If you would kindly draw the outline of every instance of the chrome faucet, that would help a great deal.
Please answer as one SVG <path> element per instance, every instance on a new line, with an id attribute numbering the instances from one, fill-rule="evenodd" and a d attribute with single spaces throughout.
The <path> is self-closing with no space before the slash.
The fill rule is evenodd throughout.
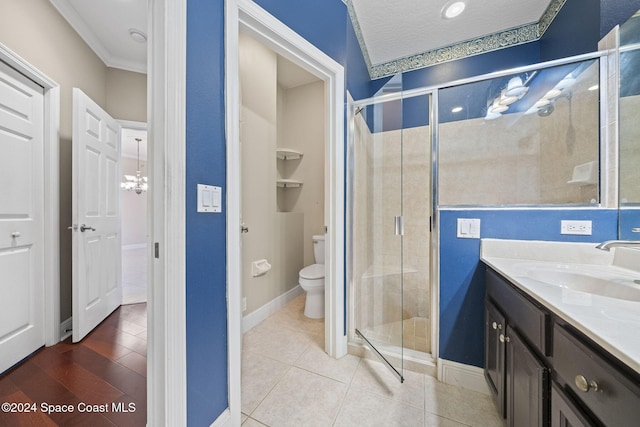
<path id="1" fill-rule="evenodd" d="M 610 240 L 599 244 L 595 248 L 606 251 L 610 251 L 610 248 L 615 247 L 640 247 L 640 241 L 620 240 Z"/>

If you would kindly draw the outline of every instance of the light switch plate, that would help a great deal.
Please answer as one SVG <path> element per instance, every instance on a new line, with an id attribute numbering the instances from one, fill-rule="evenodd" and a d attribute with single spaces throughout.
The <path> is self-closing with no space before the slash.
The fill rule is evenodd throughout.
<path id="1" fill-rule="evenodd" d="M 461 238 L 480 239 L 480 230 L 481 220 L 472 218 L 457 218 L 457 237 Z"/>
<path id="2" fill-rule="evenodd" d="M 221 198 L 221 187 L 197 184 L 197 212 L 210 213 L 217 213 L 221 212 L 222 201 Z"/>

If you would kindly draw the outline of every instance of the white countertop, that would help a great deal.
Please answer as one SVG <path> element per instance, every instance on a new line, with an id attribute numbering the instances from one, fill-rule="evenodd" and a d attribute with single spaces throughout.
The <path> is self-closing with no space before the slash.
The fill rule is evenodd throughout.
<path id="1" fill-rule="evenodd" d="M 580 271 L 601 271 L 622 276 L 640 279 L 640 249 L 616 248 L 608 252 L 595 249 L 596 243 L 576 243 L 482 239 L 481 248 L 481 260 L 496 271 L 507 278 L 516 286 L 573 326 L 638 373 L 640 373 L 640 302 L 620 299 L 572 290 L 565 287 L 552 285 L 527 277 L 525 269 L 553 269 L 564 268 Z"/>

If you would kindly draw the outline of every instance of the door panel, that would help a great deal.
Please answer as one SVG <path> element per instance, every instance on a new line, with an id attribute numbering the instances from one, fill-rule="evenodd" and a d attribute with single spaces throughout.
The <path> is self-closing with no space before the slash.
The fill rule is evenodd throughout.
<path id="1" fill-rule="evenodd" d="M 354 142 L 355 169 L 354 174 L 354 215 L 356 227 L 354 239 L 354 275 L 357 303 L 355 332 L 371 350 L 387 364 L 402 382 L 403 378 L 404 326 L 405 320 L 403 286 L 404 281 L 403 256 L 403 134 L 396 124 L 402 123 L 402 102 L 398 100 L 364 106 L 353 120 L 360 121 L 360 127 L 363 131 Z M 369 127 L 365 123 L 365 118 L 370 118 Z"/>
<path id="2" fill-rule="evenodd" d="M 44 89 L 0 61 L 0 182 L 4 184 L 0 186 L 0 374 L 44 344 L 44 254 L 43 250 L 44 232 L 43 226 L 44 200 L 43 187 Z"/>
<path id="3" fill-rule="evenodd" d="M 80 90 L 74 87 L 73 94 L 74 122 L 73 127 L 73 221 L 75 226 L 73 242 L 73 287 L 72 291 L 73 325 L 73 342 L 80 340 L 120 305 L 122 298 L 121 273 L 120 194 L 119 190 L 121 170 L 120 161 L 120 125 Z"/>

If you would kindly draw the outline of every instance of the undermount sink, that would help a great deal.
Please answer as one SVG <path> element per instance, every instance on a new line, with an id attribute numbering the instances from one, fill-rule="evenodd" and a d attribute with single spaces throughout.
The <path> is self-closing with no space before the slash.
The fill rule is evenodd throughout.
<path id="1" fill-rule="evenodd" d="M 636 283 L 637 278 L 614 269 L 606 268 L 599 269 L 582 266 L 560 265 L 552 266 L 528 265 L 521 265 L 523 276 L 549 285 L 556 286 L 566 289 L 618 299 L 640 302 L 640 284 Z"/>

